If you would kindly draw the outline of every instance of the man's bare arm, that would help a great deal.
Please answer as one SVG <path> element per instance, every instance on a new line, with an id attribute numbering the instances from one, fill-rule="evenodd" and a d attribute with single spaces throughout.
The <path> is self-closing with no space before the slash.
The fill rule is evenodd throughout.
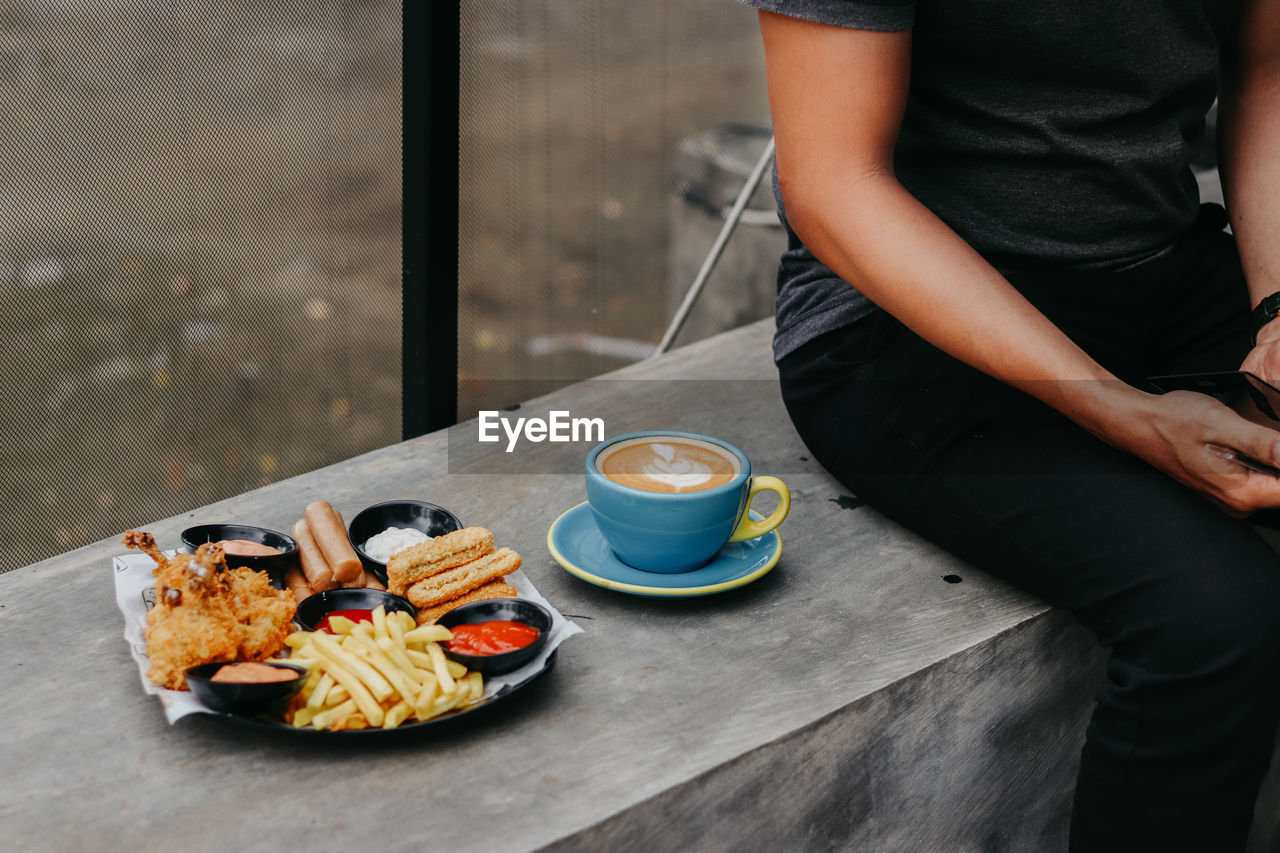
<path id="1" fill-rule="evenodd" d="M 1255 306 L 1265 297 L 1280 290 L 1280 4 L 1267 0 L 1244 0 L 1240 8 L 1224 67 L 1223 87 L 1219 107 L 1220 172 L 1228 209 L 1250 292 L 1251 305 Z M 1280 381 L 1280 321 L 1273 321 L 1259 333 L 1259 346 L 1251 353 L 1244 366 L 1273 382 Z"/>

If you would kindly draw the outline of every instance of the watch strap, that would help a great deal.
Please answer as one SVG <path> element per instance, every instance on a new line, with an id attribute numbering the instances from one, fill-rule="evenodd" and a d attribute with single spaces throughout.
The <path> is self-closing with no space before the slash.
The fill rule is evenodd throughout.
<path id="1" fill-rule="evenodd" d="M 1251 314 L 1251 343 L 1256 346 L 1258 334 L 1263 327 L 1276 318 L 1280 311 L 1280 291 L 1263 298 L 1258 306 L 1254 308 Z"/>

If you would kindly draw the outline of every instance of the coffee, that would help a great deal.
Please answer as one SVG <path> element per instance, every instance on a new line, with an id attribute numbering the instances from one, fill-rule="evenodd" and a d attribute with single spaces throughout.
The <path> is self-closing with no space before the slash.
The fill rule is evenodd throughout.
<path id="1" fill-rule="evenodd" d="M 618 442 L 602 451 L 595 461 L 599 471 L 608 479 L 620 485 L 649 492 L 682 493 L 711 489 L 731 482 L 742 470 L 735 455 L 712 443 L 684 437 L 647 436 Z"/>
<path id="2" fill-rule="evenodd" d="M 617 559 L 639 571 L 669 574 L 693 571 L 715 559 L 726 544 L 746 542 L 769 534 L 785 519 L 790 506 L 790 494 L 783 482 L 775 477 L 753 474 L 750 460 L 740 450 L 715 438 L 672 430 L 648 430 L 615 437 L 594 447 L 585 457 L 586 493 L 593 521 Z M 761 491 L 774 491 L 778 497 L 778 507 L 766 519 L 750 512 L 751 501 Z"/>

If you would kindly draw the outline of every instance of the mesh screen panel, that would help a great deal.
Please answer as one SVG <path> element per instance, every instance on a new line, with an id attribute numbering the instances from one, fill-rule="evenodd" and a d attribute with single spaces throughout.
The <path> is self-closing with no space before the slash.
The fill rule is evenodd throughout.
<path id="1" fill-rule="evenodd" d="M 478 409 L 501 408 L 528 395 L 625 365 L 656 345 L 668 323 L 667 290 L 688 288 L 693 271 L 672 275 L 668 253 L 677 227 L 674 164 L 680 140 L 730 122 L 767 122 L 768 110 L 757 16 L 752 8 L 727 0 L 471 0 L 461 6 L 459 266 L 459 418 L 474 418 Z"/>
<path id="2" fill-rule="evenodd" d="M 386 2 L 170 3 L 86 4 L 49 0 L 0 7 L 0 284 L 6 296 L 0 331 L 5 398 L 1 413 L 0 572 L 398 440 L 400 431 L 401 5 Z"/>

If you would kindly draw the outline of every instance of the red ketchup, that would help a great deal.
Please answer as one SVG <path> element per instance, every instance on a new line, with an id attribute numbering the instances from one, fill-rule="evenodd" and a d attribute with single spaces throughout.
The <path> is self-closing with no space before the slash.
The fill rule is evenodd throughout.
<path id="1" fill-rule="evenodd" d="M 332 634 L 336 633 L 331 626 L 330 620 L 335 617 L 344 617 L 354 622 L 373 622 L 371 609 L 346 609 L 330 611 L 316 626 L 314 630 Z"/>
<path id="2" fill-rule="evenodd" d="M 475 655 L 492 655 L 513 651 L 533 643 L 539 635 L 538 629 L 524 623 L 507 620 L 497 620 L 472 624 L 460 624 L 449 629 L 454 637 L 447 642 L 447 649 L 456 653 Z"/>

